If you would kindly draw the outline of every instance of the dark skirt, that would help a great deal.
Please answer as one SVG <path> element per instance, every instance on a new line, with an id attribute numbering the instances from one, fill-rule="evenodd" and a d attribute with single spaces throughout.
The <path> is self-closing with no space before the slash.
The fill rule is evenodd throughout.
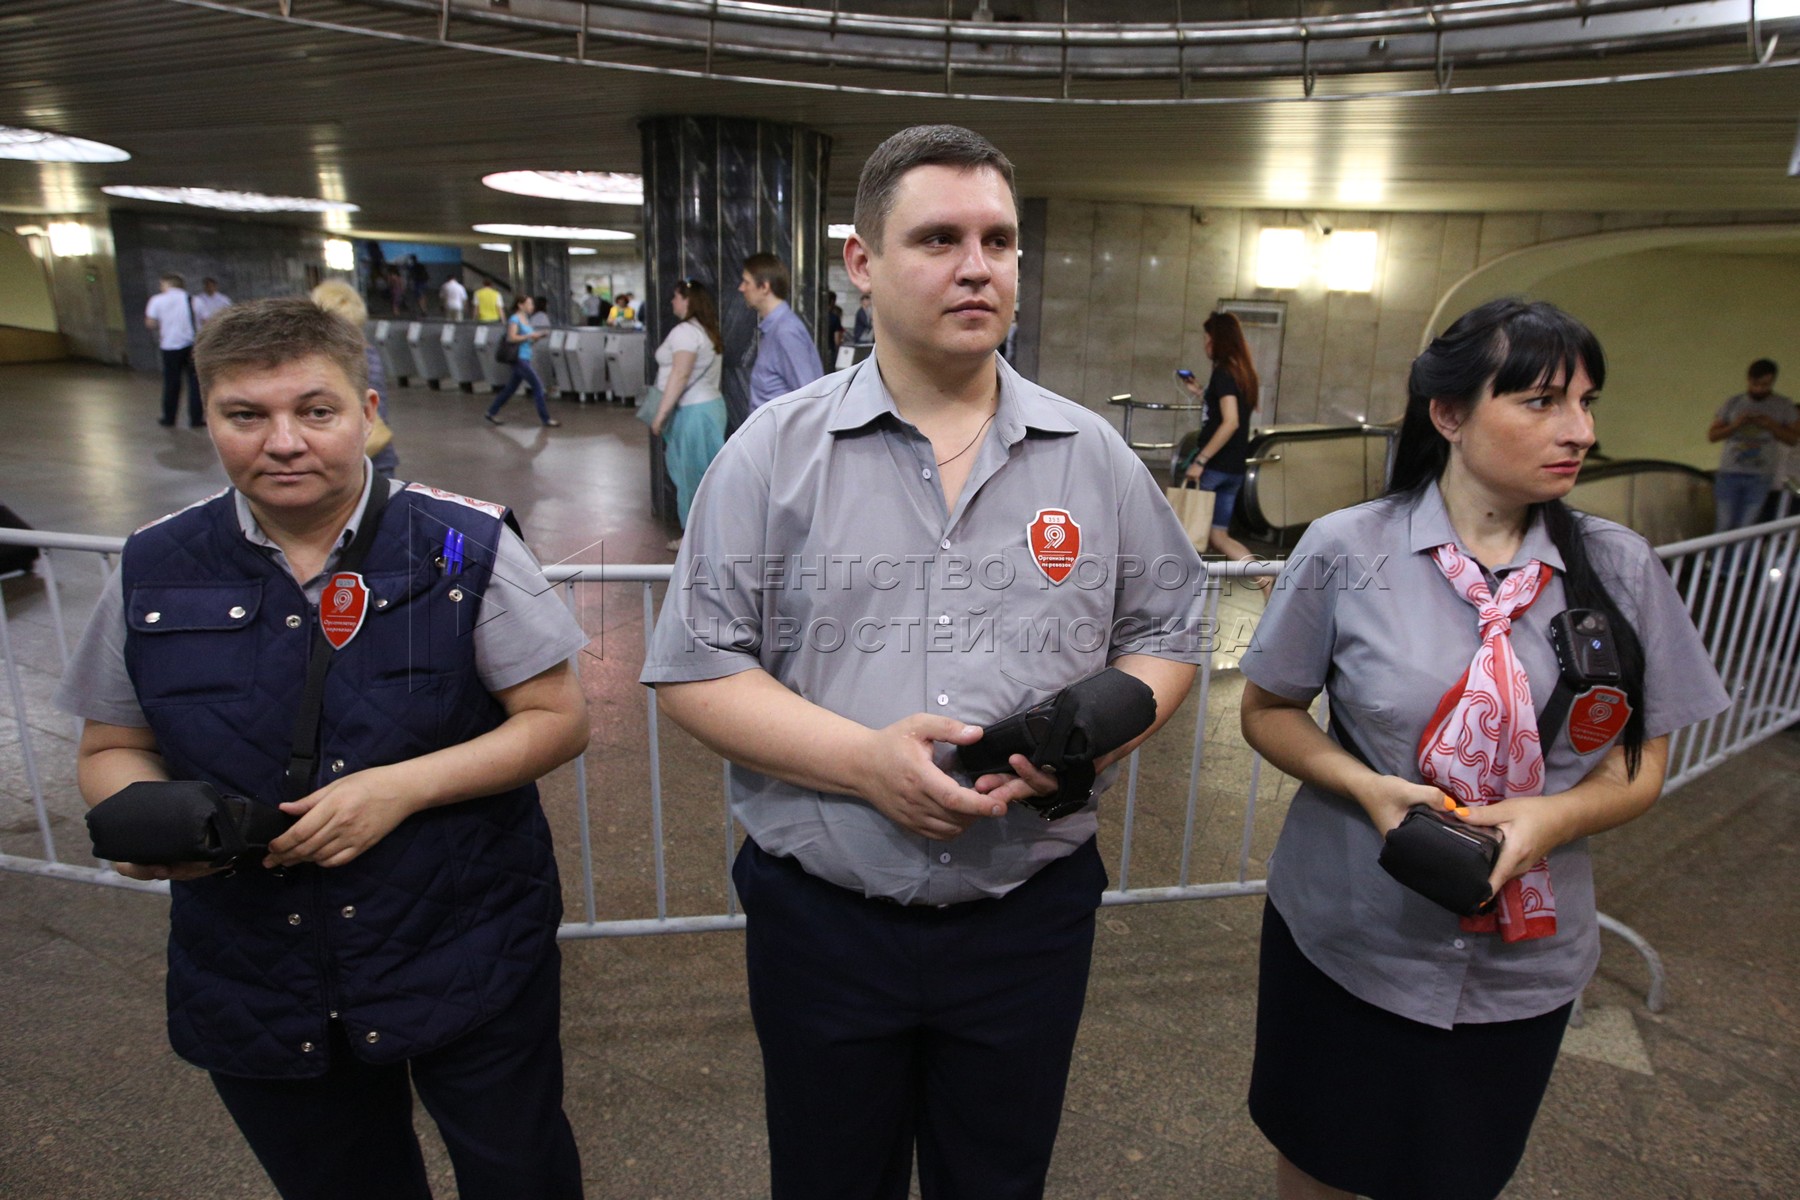
<path id="1" fill-rule="evenodd" d="M 1280 914 L 1268 903 L 1263 918 L 1255 1055 L 1249 1098 L 1250 1116 L 1272 1144 L 1293 1164 L 1324 1184 L 1376 1200 L 1493 1200 L 1501 1191 L 1519 1163 L 1556 1060 L 1573 1003 L 1533 1018 L 1439 1029 L 1388 1012 L 1353 996 L 1305 958 Z"/>

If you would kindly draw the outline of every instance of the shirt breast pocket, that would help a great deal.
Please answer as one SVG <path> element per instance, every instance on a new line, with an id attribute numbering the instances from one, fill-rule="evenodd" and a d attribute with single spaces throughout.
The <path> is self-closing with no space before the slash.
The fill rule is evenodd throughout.
<path id="1" fill-rule="evenodd" d="M 138 585 L 130 591 L 126 615 L 134 646 L 132 681 L 144 709 L 191 703 L 236 701 L 248 698 L 254 690 L 260 640 L 257 621 L 264 590 L 261 581 L 221 581 L 175 585 Z"/>
<path id="2" fill-rule="evenodd" d="M 1060 584 L 1054 584 L 1042 573 L 1029 547 L 1009 547 L 1004 554 L 1010 569 L 1008 585 L 999 592 L 996 641 L 1000 671 L 1014 682 L 1042 691 L 1053 692 L 1105 668 L 1111 641 L 1112 586 L 1104 571 L 1084 570 L 1080 562 Z"/>

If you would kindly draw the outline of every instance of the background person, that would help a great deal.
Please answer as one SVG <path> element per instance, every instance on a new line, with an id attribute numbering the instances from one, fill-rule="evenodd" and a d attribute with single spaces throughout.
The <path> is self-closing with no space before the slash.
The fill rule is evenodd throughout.
<path id="1" fill-rule="evenodd" d="M 129 878 L 172 880 L 167 991 L 170 1043 L 182 1058 L 208 1071 L 220 1098 L 285 1200 L 387 1200 L 431 1195 L 412 1119 L 414 1088 L 440 1127 L 464 1200 L 577 1199 L 582 1189 L 578 1152 L 562 1107 L 558 928 L 562 900 L 550 835 L 533 781 L 581 752 L 589 737 L 585 703 L 569 659 L 587 640 L 505 521 L 504 507 L 374 476 L 362 452 L 377 399 L 363 384 L 363 340 L 347 323 L 303 298 L 236 305 L 209 325 L 199 347 L 214 444 L 232 487 L 132 534 L 56 698 L 84 721 L 78 767 L 82 796 L 94 805 L 136 780 L 196 780 L 294 818 L 292 827 L 236 867 L 114 865 Z M 363 589 L 362 621 L 327 662 L 311 771 L 293 748 L 324 595 L 351 589 Z M 333 576 L 340 561 L 366 550 L 358 576 Z M 427 570 L 451 533 L 456 557 Z M 283 782 L 291 763 L 303 763 L 296 787 Z"/>
<path id="2" fill-rule="evenodd" d="M 787 303 L 790 286 L 789 273 L 784 263 L 775 255 L 758 252 L 745 260 L 737 291 L 758 318 L 756 344 L 749 382 L 751 412 L 780 396 L 798 389 L 824 375 L 820 353 L 806 325 Z"/>
<path id="3" fill-rule="evenodd" d="M 196 328 L 193 308 L 181 275 L 170 273 L 160 277 L 160 291 L 146 303 L 145 326 L 157 339 L 161 358 L 163 388 L 159 426 L 175 426 L 182 383 L 186 380 L 190 428 L 201 428 L 205 423 L 199 380 L 192 363 Z"/>
<path id="4" fill-rule="evenodd" d="M 1197 482 L 1200 487 L 1215 494 L 1209 547 L 1235 562 L 1254 558 L 1246 546 L 1229 536 L 1229 528 L 1246 476 L 1250 413 L 1258 408 L 1260 381 L 1236 315 L 1214 311 L 1204 322 L 1204 351 L 1213 368 L 1203 392 L 1196 378 L 1181 376 L 1183 387 L 1207 406 L 1194 455 L 1184 463 L 1177 463 L 1177 475 Z M 1258 576 L 1251 579 L 1267 596 L 1273 580 Z"/>
<path id="5" fill-rule="evenodd" d="M 232 304 L 231 298 L 220 291 L 216 279 L 209 277 L 203 280 L 202 292 L 192 297 L 192 309 L 196 324 L 196 336 L 214 316 Z"/>
<path id="6" fill-rule="evenodd" d="M 561 423 L 549 415 L 545 399 L 545 389 L 532 363 L 533 343 L 548 336 L 548 330 L 533 327 L 532 319 L 536 306 L 531 296 L 521 294 L 515 298 L 514 311 L 508 320 L 505 335 L 507 341 L 518 346 L 518 355 L 511 365 L 511 377 L 484 414 L 484 419 L 495 425 L 505 424 L 497 415 L 523 383 L 528 386 L 542 425 L 546 427 L 558 427 Z"/>
<path id="7" fill-rule="evenodd" d="M 1717 532 L 1741 528 L 1757 522 L 1770 492 L 1782 477 L 1787 448 L 1800 443 L 1800 411 L 1790 399 L 1773 391 L 1778 369 L 1774 361 L 1764 358 L 1753 362 L 1748 369 L 1745 391 L 1728 399 L 1720 408 L 1707 432 L 1709 442 L 1724 442 L 1714 481 Z"/>
<path id="8" fill-rule="evenodd" d="M 445 316 L 449 321 L 461 321 L 464 317 L 469 293 L 457 274 L 452 274 L 438 289 Z"/>
<path id="9" fill-rule="evenodd" d="M 398 461 L 389 411 L 388 389 L 383 362 L 378 350 L 365 342 L 364 346 L 367 371 L 367 386 L 378 395 L 377 420 L 366 448 L 377 474 L 389 479 L 396 475 Z M 348 322 L 360 336 L 368 315 L 366 305 L 353 286 L 341 280 L 327 280 L 314 288 L 309 296 L 319 307 Z"/>
<path id="10" fill-rule="evenodd" d="M 650 429 L 664 439 L 665 463 L 676 488 L 678 521 L 685 530 L 693 497 L 705 472 L 725 442 L 726 408 L 721 389 L 723 341 L 716 306 L 709 289 L 691 278 L 676 284 L 670 307 L 677 323 L 657 349 L 656 413 Z M 667 549 L 679 549 L 681 537 L 670 540 Z"/>
<path id="11" fill-rule="evenodd" d="M 1606 375 L 1601 348 L 1587 328 L 1552 306 L 1500 299 L 1462 316 L 1415 361 L 1388 494 L 1320 519 L 1302 537 L 1244 658 L 1243 732 L 1250 745 L 1300 782 L 1272 859 L 1264 913 L 1250 1114 L 1278 1151 L 1277 1183 L 1282 1200 L 1360 1195 L 1377 1200 L 1491 1200 L 1517 1168 L 1572 1009 L 1600 954 L 1588 836 L 1641 816 L 1662 789 L 1669 733 L 1723 710 L 1729 702 L 1669 575 L 1645 539 L 1617 524 L 1572 512 L 1563 502 L 1595 437 L 1591 406 Z M 1461 820 L 1504 836 L 1489 884 L 1499 896 L 1498 914 L 1463 919 L 1400 884 L 1377 865 L 1383 839 L 1417 803 L 1441 811 L 1449 795 Z M 1559 678 L 1548 625 L 1565 608 L 1599 609 L 1611 622 L 1624 675 L 1618 690 L 1579 697 L 1539 743 L 1538 723 Z M 1379 587 L 1347 581 L 1343 562 L 1382 562 Z M 1306 709 L 1329 685 L 1333 733 L 1322 732 Z"/>
<path id="12" fill-rule="evenodd" d="M 1105 573 L 1125 557 L 1182 566 L 1197 581 L 1201 564 L 1150 475 L 1102 416 L 1038 388 L 996 358 L 1017 298 L 1017 210 L 1010 162 L 980 135 L 950 125 L 908 128 L 882 144 L 863 168 L 845 263 L 854 282 L 877 298 L 878 355 L 762 407 L 730 439 L 702 483 L 674 573 L 697 582 L 670 589 L 643 671 L 669 716 L 730 761 L 731 810 L 749 832 L 733 872 L 748 918 L 746 957 L 751 1007 L 763 1056 L 774 1200 L 856 1197 L 905 1200 L 916 1150 L 922 1196 L 1018 1200 L 1042 1195 L 1085 992 L 1096 909 L 1104 882 L 1093 802 L 1112 774 L 1066 798 L 1081 807 L 1051 822 L 1012 801 L 1057 793 L 1061 782 L 1015 754 L 1012 770 L 968 779 L 947 773 L 951 745 L 976 741 L 981 728 L 1111 664 L 1150 687 L 1159 725 L 1183 700 L 1203 651 L 1188 622 L 1199 613 L 1192 588 L 1159 586 L 1142 574 L 1086 589 L 1059 568 L 1080 556 Z M 966 642 L 992 621 L 997 634 L 963 652 L 927 652 L 919 631 L 933 627 Z M 1060 653 L 1034 654 L 1022 642 L 1024 621 L 1067 630 Z M 984 561 L 1018 571 L 965 590 L 936 586 Z M 884 577 L 883 557 L 920 566 L 916 585 Z M 828 647 L 818 636 L 831 628 L 855 629 L 855 640 Z M 1103 633 L 1091 644 L 1071 632 L 1083 620 Z M 764 636 L 791 623 L 797 637 Z M 786 563 L 786 586 L 767 582 Z"/>
<path id="13" fill-rule="evenodd" d="M 498 322 L 502 319 L 503 303 L 501 294 L 491 280 L 484 279 L 473 297 L 476 309 L 476 319 L 481 322 L 488 323 Z"/>

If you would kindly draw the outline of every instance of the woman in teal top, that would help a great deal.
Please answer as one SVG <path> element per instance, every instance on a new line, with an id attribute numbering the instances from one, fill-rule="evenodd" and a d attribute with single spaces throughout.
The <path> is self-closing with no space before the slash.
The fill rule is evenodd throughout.
<path id="1" fill-rule="evenodd" d="M 550 417 L 547 410 L 544 387 L 532 364 L 533 342 L 548 335 L 548 330 L 531 328 L 530 319 L 536 307 L 531 296 L 521 294 L 515 299 L 514 311 L 506 324 L 506 341 L 518 345 L 518 355 L 511 365 L 511 377 L 485 414 L 485 419 L 496 426 L 504 423 L 497 415 L 523 383 L 528 384 L 542 424 L 548 427 L 560 426 L 560 422 Z"/>

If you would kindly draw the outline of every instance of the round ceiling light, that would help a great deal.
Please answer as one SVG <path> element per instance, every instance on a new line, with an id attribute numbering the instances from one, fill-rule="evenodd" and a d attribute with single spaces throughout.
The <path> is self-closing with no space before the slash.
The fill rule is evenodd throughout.
<path id="1" fill-rule="evenodd" d="M 27 128 L 0 125 L 0 158 L 43 162 L 98 163 L 127 161 L 132 157 L 127 151 L 104 143 Z"/>
<path id="2" fill-rule="evenodd" d="M 594 255 L 599 252 L 594 247 L 580 246 L 570 246 L 568 252 L 571 255 L 581 256 L 588 255 Z"/>
<path id="3" fill-rule="evenodd" d="M 643 201 L 643 184 L 641 175 L 612 172 L 519 170 L 489 174 L 482 179 L 489 188 L 520 195 L 592 203 L 627 205 L 641 205 Z"/>
<path id="4" fill-rule="evenodd" d="M 124 185 L 102 187 L 104 193 L 118 197 L 197 206 L 229 211 L 266 213 L 283 212 L 351 213 L 360 211 L 359 206 L 349 202 L 192 187 L 147 187 Z"/>
<path id="5" fill-rule="evenodd" d="M 828 229 L 828 238 L 835 240 L 844 240 L 855 234 L 855 226 L 851 224 L 829 224 Z"/>
<path id="6" fill-rule="evenodd" d="M 585 241 L 608 241 L 633 240 L 634 234 L 623 231 L 606 229 L 506 223 L 492 223 L 473 225 L 474 232 L 504 236 Z"/>
<path id="7" fill-rule="evenodd" d="M 489 242 L 480 243 L 480 249 L 503 253 L 510 253 L 512 249 L 511 243 Z"/>

